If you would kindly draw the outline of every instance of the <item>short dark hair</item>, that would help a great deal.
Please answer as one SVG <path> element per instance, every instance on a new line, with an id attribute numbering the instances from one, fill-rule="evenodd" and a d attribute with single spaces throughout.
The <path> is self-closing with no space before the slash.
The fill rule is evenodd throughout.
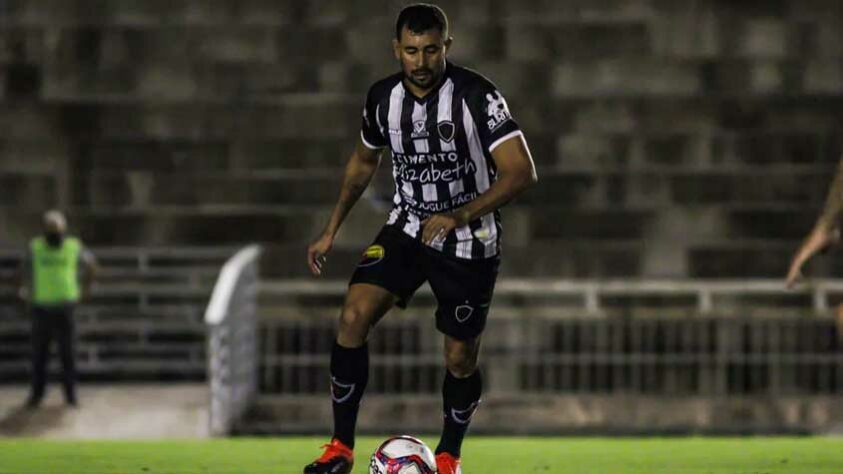
<path id="1" fill-rule="evenodd" d="M 396 23 L 396 39 L 400 41 L 401 37 L 401 32 L 405 25 L 412 32 L 420 34 L 431 29 L 436 29 L 440 31 L 443 37 L 447 38 L 448 34 L 448 20 L 444 11 L 439 7 L 435 5 L 423 3 L 409 5 L 402 9 L 397 18 Z"/>

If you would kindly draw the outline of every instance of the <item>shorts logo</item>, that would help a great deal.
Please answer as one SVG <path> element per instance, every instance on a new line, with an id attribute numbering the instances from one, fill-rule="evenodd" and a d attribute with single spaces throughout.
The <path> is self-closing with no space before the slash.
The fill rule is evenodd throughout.
<path id="1" fill-rule="evenodd" d="M 414 139 L 419 138 L 425 138 L 429 136 L 429 134 L 425 127 L 426 124 L 425 121 L 417 121 L 413 123 L 413 130 L 410 137 Z"/>
<path id="2" fill-rule="evenodd" d="M 462 323 L 469 319 L 472 316 L 474 309 L 472 306 L 466 305 L 460 305 L 455 308 L 455 316 L 458 322 Z"/>
<path id="3" fill-rule="evenodd" d="M 455 132 L 455 127 L 453 122 L 448 121 L 444 121 L 439 123 L 437 127 L 441 140 L 447 143 L 453 141 Z"/>
<path id="4" fill-rule="evenodd" d="M 368 247 L 364 253 L 361 262 L 357 265 L 360 267 L 366 267 L 374 265 L 381 261 L 385 256 L 385 250 L 383 246 L 379 245 L 373 245 Z"/>

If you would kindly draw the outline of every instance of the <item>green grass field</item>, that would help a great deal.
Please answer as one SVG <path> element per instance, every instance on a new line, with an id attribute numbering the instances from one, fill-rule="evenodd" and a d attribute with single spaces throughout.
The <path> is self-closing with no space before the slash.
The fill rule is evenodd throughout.
<path id="1" fill-rule="evenodd" d="M 825 438 L 648 438 L 644 439 L 572 438 L 474 438 L 467 439 L 463 454 L 464 474 L 520 474 L 524 473 L 567 474 L 843 474 L 843 439 Z M 318 455 L 321 438 L 291 438 L 230 439 L 207 441 L 182 441 L 123 442 L 119 441 L 71 442 L 18 439 L 0 440 L 0 474 L 299 474 L 303 465 Z M 378 442 L 378 438 L 360 438 L 357 448 L 358 455 L 354 474 L 366 474 L 369 455 Z M 432 446 L 434 439 L 425 439 Z"/>

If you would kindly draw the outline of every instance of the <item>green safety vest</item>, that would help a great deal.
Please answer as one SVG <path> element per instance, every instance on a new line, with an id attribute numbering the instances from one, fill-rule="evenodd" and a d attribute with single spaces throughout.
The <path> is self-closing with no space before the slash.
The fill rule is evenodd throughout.
<path id="1" fill-rule="evenodd" d="M 30 247 L 32 260 L 33 280 L 33 302 L 37 305 L 53 305 L 78 302 L 80 297 L 80 290 L 77 276 L 78 264 L 82 247 L 81 243 L 77 238 L 66 237 L 60 247 L 53 247 L 49 245 L 44 237 L 38 237 L 31 240 Z"/>

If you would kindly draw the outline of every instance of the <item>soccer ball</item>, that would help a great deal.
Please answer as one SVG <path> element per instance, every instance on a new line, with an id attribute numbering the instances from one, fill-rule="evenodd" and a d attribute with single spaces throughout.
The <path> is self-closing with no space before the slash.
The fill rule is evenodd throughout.
<path id="1" fill-rule="evenodd" d="M 410 436 L 391 437 L 381 444 L 372 456 L 369 469 L 369 474 L 436 474 L 436 463 L 432 451 L 420 440 Z"/>

